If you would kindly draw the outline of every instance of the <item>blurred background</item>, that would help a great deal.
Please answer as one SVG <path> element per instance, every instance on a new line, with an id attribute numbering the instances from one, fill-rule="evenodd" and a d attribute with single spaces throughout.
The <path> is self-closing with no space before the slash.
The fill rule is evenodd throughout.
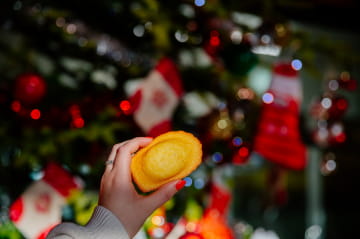
<path id="1" fill-rule="evenodd" d="M 356 238 L 359 233 L 359 187 L 360 155 L 359 34 L 358 25 L 359 3 L 354 0 L 222 0 L 180 0 L 176 1 L 142 0 L 125 1 L 107 0 L 99 1 L 1 0 L 0 8 L 0 238 L 44 238 L 49 230 L 60 221 L 70 221 L 85 225 L 97 203 L 98 188 L 104 162 L 113 144 L 137 136 L 156 136 L 170 130 L 183 130 L 192 133 L 201 140 L 203 147 L 203 161 L 200 167 L 187 177 L 185 188 L 149 218 L 136 238 L 199 239 L 235 238 L 239 239 Z"/>

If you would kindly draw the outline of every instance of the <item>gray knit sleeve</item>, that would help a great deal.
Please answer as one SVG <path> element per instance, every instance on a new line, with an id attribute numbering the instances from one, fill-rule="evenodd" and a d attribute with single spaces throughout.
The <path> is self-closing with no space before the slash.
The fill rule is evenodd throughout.
<path id="1" fill-rule="evenodd" d="M 45 239 L 71 239 L 69 238 L 78 239 L 116 239 L 130 239 L 125 229 L 121 223 L 113 213 L 107 209 L 101 206 L 97 206 L 94 211 L 92 216 L 88 223 L 84 226 L 82 226 L 72 223 L 65 222 L 58 225 L 53 229 L 50 232 Z"/>

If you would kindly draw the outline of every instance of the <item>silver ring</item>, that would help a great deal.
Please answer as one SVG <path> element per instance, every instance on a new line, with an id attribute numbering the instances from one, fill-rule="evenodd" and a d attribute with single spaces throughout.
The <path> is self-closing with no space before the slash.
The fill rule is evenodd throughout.
<path id="1" fill-rule="evenodd" d="M 114 160 L 107 160 L 106 162 L 105 160 L 105 165 L 109 165 L 114 163 Z"/>

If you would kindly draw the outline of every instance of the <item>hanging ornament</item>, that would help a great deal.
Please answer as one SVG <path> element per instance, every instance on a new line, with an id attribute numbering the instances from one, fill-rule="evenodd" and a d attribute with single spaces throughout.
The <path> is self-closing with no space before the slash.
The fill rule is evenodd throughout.
<path id="1" fill-rule="evenodd" d="M 222 107 L 219 111 L 219 113 L 215 118 L 212 123 L 210 127 L 210 133 L 212 137 L 212 138 L 217 139 L 224 140 L 228 139 L 232 136 L 233 132 L 233 124 L 231 119 L 227 108 L 226 107 Z"/>
<path id="2" fill-rule="evenodd" d="M 235 151 L 232 157 L 232 163 L 236 165 L 242 165 L 247 163 L 249 159 L 250 153 L 250 147 L 246 144 L 243 145 L 238 148 L 240 149 L 235 150 Z"/>
<path id="3" fill-rule="evenodd" d="M 306 149 L 300 137 L 299 124 L 299 109 L 302 98 L 302 91 L 297 71 L 292 68 L 291 64 L 285 63 L 280 63 L 275 66 L 272 79 L 269 90 L 263 96 L 263 101 L 262 110 L 259 122 L 257 133 L 254 139 L 254 151 L 258 153 L 268 160 L 288 168 L 297 170 L 304 169 L 306 162 Z"/>
<path id="4" fill-rule="evenodd" d="M 139 84 L 137 89 L 130 97 L 129 101 L 131 105 L 131 112 L 133 112 L 134 119 L 141 129 L 148 135 L 154 137 L 171 130 L 172 126 L 171 118 L 174 111 L 178 104 L 183 93 L 183 88 L 180 75 L 176 65 L 170 58 L 162 58 L 155 67 L 143 81 Z"/>
<path id="5" fill-rule="evenodd" d="M 198 233 L 202 235 L 204 239 L 234 239 L 235 235 L 229 226 L 227 220 L 231 202 L 233 196 L 230 188 L 225 181 L 225 175 L 229 167 L 224 166 L 222 167 L 217 167 L 214 171 L 212 177 L 212 181 L 210 199 L 203 216 L 199 222 L 199 229 Z"/>
<path id="6" fill-rule="evenodd" d="M 67 171 L 55 163 L 50 163 L 44 170 L 44 176 L 39 180 L 32 183 L 25 191 L 22 195 L 11 204 L 9 212 L 9 216 L 13 223 L 26 238 L 43 239 L 54 226 L 61 222 L 62 208 L 65 204 L 68 197 L 75 191 L 81 188 L 78 180 Z"/>
<path id="7" fill-rule="evenodd" d="M 226 68 L 227 69 L 232 73 L 239 76 L 244 76 L 257 64 L 258 60 L 257 56 L 251 51 L 251 45 L 248 43 L 242 42 L 244 43 L 238 44 L 228 44 L 223 47 L 219 54 L 221 57 L 223 61 Z"/>
<path id="8" fill-rule="evenodd" d="M 45 96 L 47 87 L 46 82 L 41 76 L 34 73 L 26 73 L 17 77 L 15 81 L 15 86 L 14 95 L 15 99 L 19 100 L 20 101 L 24 104 L 33 104 L 38 102 Z"/>
<path id="9" fill-rule="evenodd" d="M 348 101 L 343 96 L 333 93 L 326 93 L 323 97 L 313 103 L 310 108 L 310 112 L 312 116 L 315 120 L 315 128 L 312 133 L 312 140 L 320 147 L 324 148 L 326 147 L 338 145 L 346 141 L 346 135 L 342 121 L 348 107 Z"/>

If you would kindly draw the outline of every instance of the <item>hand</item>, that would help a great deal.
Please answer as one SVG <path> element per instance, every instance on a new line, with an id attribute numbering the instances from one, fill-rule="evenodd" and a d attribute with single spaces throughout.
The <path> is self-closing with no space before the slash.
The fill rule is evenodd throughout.
<path id="1" fill-rule="evenodd" d="M 138 194 L 132 182 L 130 167 L 132 156 L 137 150 L 149 144 L 153 140 L 150 138 L 142 137 L 139 137 L 114 145 L 107 161 L 113 161 L 113 163 L 107 164 L 101 180 L 99 200 L 99 205 L 100 205 L 110 210 L 121 221 L 130 237 L 131 238 L 137 233 L 145 221 L 151 214 L 156 209 L 172 198 L 175 193 L 183 187 L 185 181 L 181 180 L 176 180 L 166 184 L 154 192 L 149 195 L 145 196 Z"/>

